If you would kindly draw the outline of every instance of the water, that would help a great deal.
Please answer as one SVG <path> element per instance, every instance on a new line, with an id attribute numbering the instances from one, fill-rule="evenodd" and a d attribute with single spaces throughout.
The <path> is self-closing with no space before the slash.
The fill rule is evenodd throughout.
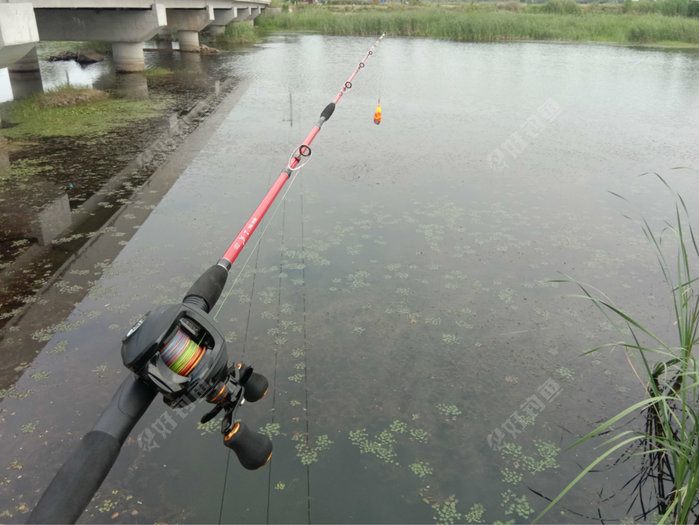
<path id="1" fill-rule="evenodd" d="M 384 40 L 313 144 L 313 156 L 272 211 L 234 267 L 216 319 L 228 341 L 231 359 L 244 360 L 271 379 L 270 395 L 238 412 L 247 425 L 273 436 L 275 451 L 271 463 L 260 471 L 245 472 L 223 446 L 217 430 L 196 425 L 207 406 L 180 416 L 156 401 L 133 433 L 110 475 L 82 518 L 85 522 L 441 522 L 486 520 L 530 521 L 558 491 L 600 452 L 590 446 L 560 452 L 599 422 L 644 396 L 620 348 L 582 356 L 588 348 L 622 339 L 617 330 L 587 301 L 574 297 L 576 286 L 550 282 L 566 274 L 595 286 L 672 342 L 671 303 L 639 223 L 623 216 L 643 214 L 656 227 L 674 215 L 672 197 L 650 172 L 662 173 L 690 205 L 697 190 L 696 172 L 671 168 L 699 165 L 697 143 L 699 56 L 695 53 L 607 46 L 529 43 L 469 44 L 393 38 Z M 48 291 L 49 308 L 76 285 L 88 291 L 64 322 L 33 333 L 47 344 L 2 402 L 3 519 L 21 521 L 79 436 L 86 432 L 126 374 L 120 362 L 119 341 L 134 321 L 155 305 L 179 301 L 193 280 L 220 256 L 315 121 L 371 44 L 371 39 L 292 35 L 275 37 L 236 59 L 230 69 L 246 80 L 239 102 L 217 122 L 191 162 L 141 226 L 134 222 L 138 211 L 148 206 L 148 187 L 128 205 L 99 241 L 112 244 L 137 229 L 111 265 L 89 250 Z M 634 471 L 627 463 L 591 475 L 544 521 L 579 522 L 624 518 L 629 502 L 622 493 L 610 499 Z M 156 438 L 142 448 L 135 439 L 149 428 Z M 384 123 L 373 125 L 373 110 L 380 96 Z M 498 452 L 503 439 L 522 449 Z"/>

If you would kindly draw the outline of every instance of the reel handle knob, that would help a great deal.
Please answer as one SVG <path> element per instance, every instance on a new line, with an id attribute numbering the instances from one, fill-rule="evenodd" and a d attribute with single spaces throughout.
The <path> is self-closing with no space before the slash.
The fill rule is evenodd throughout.
<path id="1" fill-rule="evenodd" d="M 266 436 L 254 432 L 249 429 L 242 422 L 236 422 L 230 430 L 224 434 L 224 445 L 233 450 L 236 454 L 242 466 L 249 470 L 259 469 L 267 463 L 272 455 L 272 441 Z"/>
<path id="2" fill-rule="evenodd" d="M 254 372 L 252 372 L 243 384 L 243 396 L 246 401 L 251 402 L 256 402 L 266 395 L 269 385 L 267 378 L 261 374 Z"/>

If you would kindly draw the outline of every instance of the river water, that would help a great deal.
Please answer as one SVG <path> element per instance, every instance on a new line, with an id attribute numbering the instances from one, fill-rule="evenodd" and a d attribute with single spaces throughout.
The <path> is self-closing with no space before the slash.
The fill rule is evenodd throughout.
<path id="1" fill-rule="evenodd" d="M 567 276 L 593 285 L 673 345 L 672 304 L 639 217 L 658 230 L 674 217 L 674 197 L 652 172 L 662 175 L 691 208 L 699 186 L 698 168 L 699 56 L 697 52 L 580 44 L 533 43 L 477 44 L 388 37 L 363 68 L 312 146 L 314 153 L 260 227 L 236 264 L 215 316 L 228 342 L 230 359 L 243 360 L 270 379 L 270 394 L 238 412 L 246 424 L 273 437 L 275 452 L 269 466 L 246 472 L 223 445 L 216 426 L 196 424 L 207 408 L 203 403 L 190 414 L 174 413 L 157 400 L 133 432 L 116 465 L 82 518 L 85 522 L 260 522 L 399 523 L 529 521 L 598 453 L 601 440 L 566 451 L 575 440 L 645 394 L 619 347 L 583 356 L 585 350 L 623 339 L 618 330 L 572 284 L 555 282 Z M 129 238 L 112 264 L 87 250 L 47 291 L 45 309 L 80 285 L 86 293 L 66 319 L 30 334 L 47 344 L 1 401 L 2 510 L 5 521 L 21 521 L 79 437 L 87 432 L 125 375 L 118 350 L 124 333 L 144 313 L 160 304 L 178 302 L 193 280 L 219 258 L 318 117 L 372 43 L 373 39 L 277 34 L 247 53 L 224 55 L 218 64 L 241 78 L 236 104 L 224 104 L 177 180 L 157 204 L 147 202 L 148 188 L 131 200 L 100 238 L 113 244 Z M 543 522 L 618 520 L 638 513 L 623 485 L 635 472 L 633 461 L 611 466 L 611 459 L 570 493 Z M 375 126 L 372 115 L 380 97 L 384 122 Z M 149 208 L 146 222 L 134 224 L 139 208 Z"/>

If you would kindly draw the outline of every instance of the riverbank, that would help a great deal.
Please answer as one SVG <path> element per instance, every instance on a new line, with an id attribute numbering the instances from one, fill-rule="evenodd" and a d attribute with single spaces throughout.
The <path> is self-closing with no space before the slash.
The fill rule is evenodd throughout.
<path id="1" fill-rule="evenodd" d="M 0 243 L 0 327 L 6 336 L 14 320 L 39 300 L 36 294 L 50 286 L 62 266 L 74 258 L 123 207 L 134 201 L 134 194 L 170 156 L 180 148 L 183 142 L 240 82 L 239 78 L 204 74 L 203 62 L 210 59 L 193 55 L 185 57 L 188 69 L 157 70 L 142 75 L 104 76 L 96 82 L 104 91 L 64 88 L 19 101 L 0 104 L 4 119 L 0 138 L 0 219 L 4 225 Z M 93 99 L 75 105 L 77 98 L 97 96 Z M 0 369 L 0 381 L 7 382 Z M 58 97 L 57 103 L 48 103 Z"/>
<path id="2" fill-rule="evenodd" d="M 273 31 L 308 31 L 334 35 L 350 35 L 365 36 L 385 33 L 390 36 L 425 37 L 458 41 L 489 42 L 521 40 L 551 40 L 699 46 L 699 18 L 685 15 L 694 13 L 692 2 L 668 0 L 656 2 L 656 7 L 646 8 L 643 2 L 628 7 L 624 4 L 594 4 L 582 6 L 571 1 L 553 0 L 546 4 L 529 6 L 517 2 L 497 3 L 476 3 L 461 5 L 447 5 L 443 4 L 412 6 L 399 5 L 359 6 L 316 5 L 295 7 L 292 12 L 257 17 L 255 26 L 261 34 Z"/>

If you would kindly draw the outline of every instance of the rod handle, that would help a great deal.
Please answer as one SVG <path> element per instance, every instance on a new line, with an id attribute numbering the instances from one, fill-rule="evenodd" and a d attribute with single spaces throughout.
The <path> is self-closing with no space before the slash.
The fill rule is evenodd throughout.
<path id="1" fill-rule="evenodd" d="M 185 296 L 183 302 L 189 304 L 193 305 L 208 313 L 214 306 L 218 300 L 225 286 L 228 274 L 228 270 L 220 264 L 216 264 L 207 269 L 193 284 Z"/>
<path id="2" fill-rule="evenodd" d="M 152 402 L 157 392 L 154 387 L 145 383 L 130 373 L 119 388 L 91 431 L 86 434 L 53 479 L 30 515 L 27 523 L 74 523 L 78 519 L 109 472 L 117 458 L 125 439 Z"/>
<path id="3" fill-rule="evenodd" d="M 75 523 L 89 503 L 95 493 L 108 473 L 119 455 L 121 445 L 115 437 L 105 432 L 93 430 L 87 433 L 53 479 L 37 505 L 29 517 L 27 523 Z"/>

